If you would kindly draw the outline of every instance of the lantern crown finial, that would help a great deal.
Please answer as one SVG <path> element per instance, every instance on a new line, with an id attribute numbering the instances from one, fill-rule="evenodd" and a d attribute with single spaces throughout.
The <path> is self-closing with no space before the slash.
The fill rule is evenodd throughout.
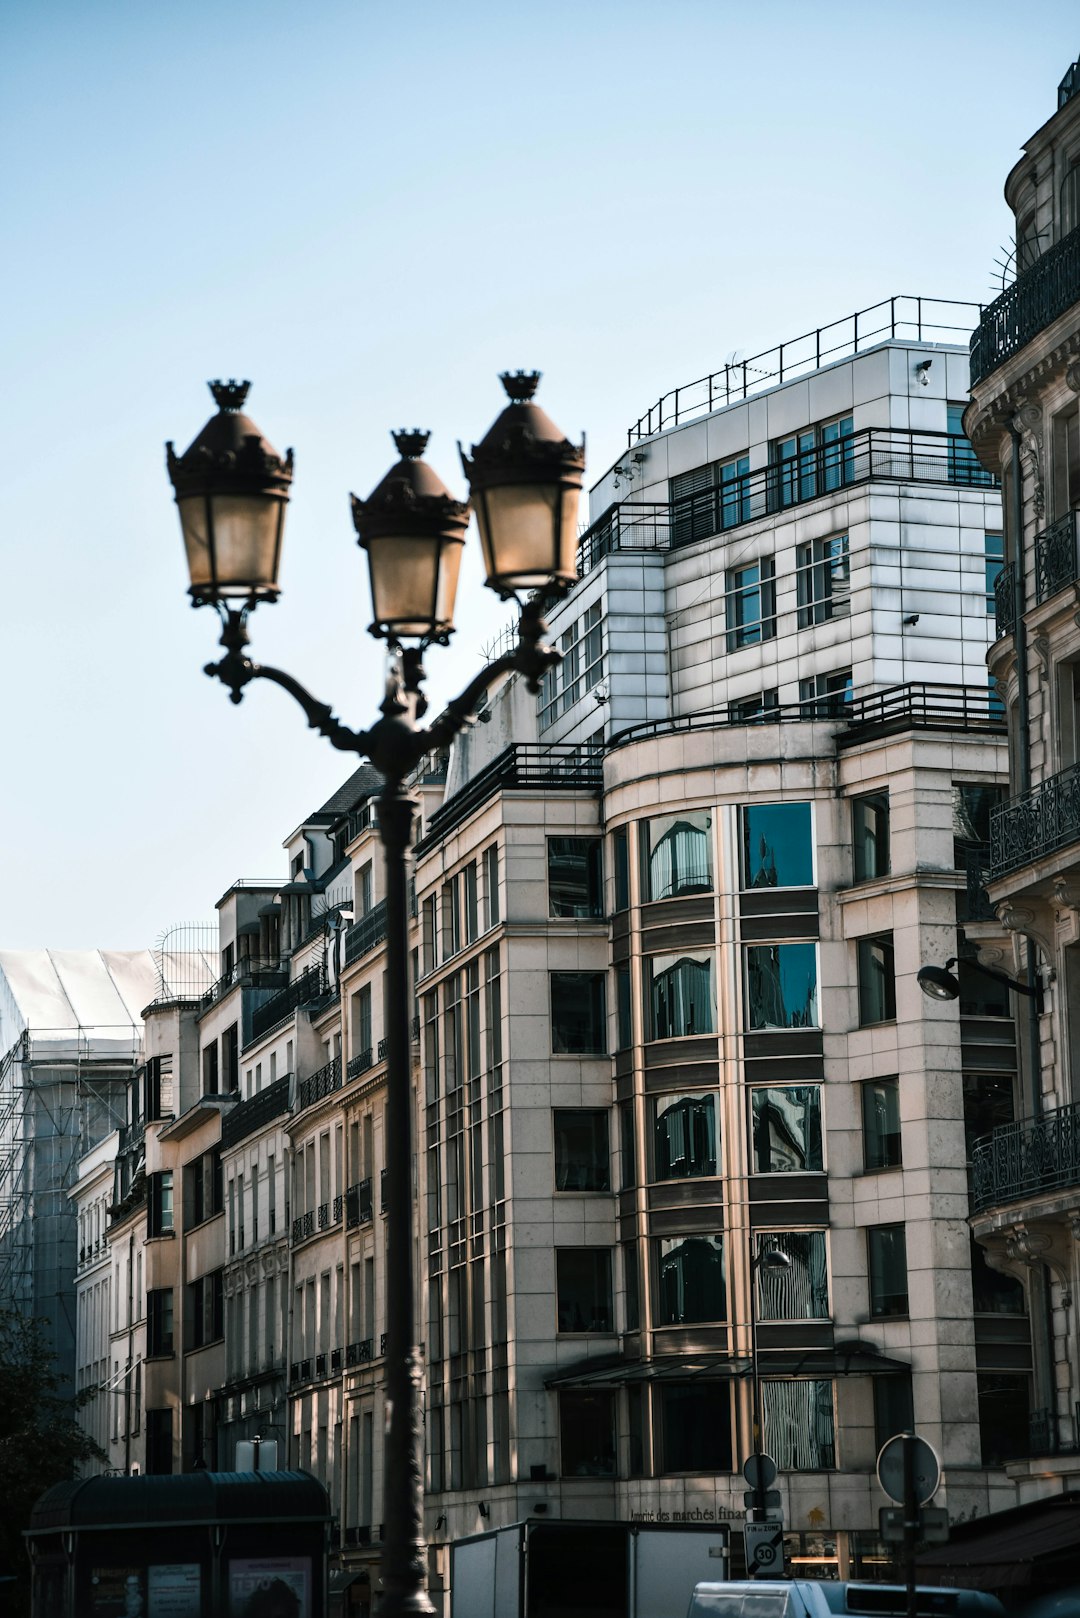
<path id="1" fill-rule="evenodd" d="M 218 379 L 207 383 L 215 402 L 221 411 L 237 411 L 242 410 L 252 383 L 247 380 L 241 382 L 231 379 L 227 382 Z"/>
<path id="2" fill-rule="evenodd" d="M 430 432 L 417 428 L 402 429 L 392 432 L 393 443 L 403 459 L 419 459 L 423 454 L 430 437 Z"/>
<path id="3" fill-rule="evenodd" d="M 519 371 L 500 373 L 500 379 L 509 398 L 515 403 L 526 403 L 532 399 L 540 382 L 542 373 L 538 371 Z"/>

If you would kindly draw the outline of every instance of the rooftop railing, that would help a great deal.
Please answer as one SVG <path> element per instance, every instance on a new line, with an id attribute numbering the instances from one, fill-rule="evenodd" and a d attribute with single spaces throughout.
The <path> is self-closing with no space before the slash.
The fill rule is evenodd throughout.
<path id="1" fill-rule="evenodd" d="M 600 755 L 583 746 L 514 744 L 510 746 L 432 815 L 426 835 L 417 846 L 420 850 L 458 824 L 475 808 L 502 790 L 560 790 L 599 791 L 602 786 L 602 761 Z"/>
<path id="2" fill-rule="evenodd" d="M 291 1075 L 286 1074 L 246 1100 L 238 1103 L 222 1115 L 221 1128 L 221 1146 L 227 1149 L 254 1133 L 288 1111 Z"/>
<path id="3" fill-rule="evenodd" d="M 1039 1119 L 999 1126 L 991 1135 L 976 1142 L 972 1154 L 972 1210 L 975 1214 L 1052 1190 L 1075 1188 L 1080 1194 L 1080 1105 L 1074 1103 L 1046 1113 Z"/>
<path id="4" fill-rule="evenodd" d="M 1080 840 L 1080 765 L 1073 766 L 1048 777 L 1025 793 L 1009 799 L 991 811 L 991 843 L 989 881 L 994 882 L 1021 868 Z"/>
<path id="5" fill-rule="evenodd" d="M 977 305 L 951 300 L 929 299 L 914 295 L 897 295 L 743 360 L 728 361 L 720 370 L 666 393 L 628 429 L 628 445 L 699 416 L 704 415 L 889 340 L 903 340 L 922 343 L 966 343 L 981 311 Z"/>
<path id="6" fill-rule="evenodd" d="M 871 481 L 916 482 L 990 489 L 998 486 L 997 480 L 981 466 L 969 440 L 962 435 L 877 428 L 867 428 L 776 463 L 755 469 L 667 503 L 626 501 L 609 509 L 579 540 L 578 573 L 584 576 L 606 555 L 619 550 L 669 550 L 706 539 L 826 495 Z"/>
<path id="7" fill-rule="evenodd" d="M 983 311 L 970 341 L 970 381 L 973 386 L 1003 364 L 1080 299 L 1080 229 L 1080 225 L 1047 250 Z"/>

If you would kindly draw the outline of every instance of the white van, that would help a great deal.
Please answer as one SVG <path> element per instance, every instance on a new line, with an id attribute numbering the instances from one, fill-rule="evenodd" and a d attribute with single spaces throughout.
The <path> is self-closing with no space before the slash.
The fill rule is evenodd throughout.
<path id="1" fill-rule="evenodd" d="M 858 1615 L 862 1618 L 906 1618 L 907 1594 L 905 1586 L 805 1580 L 775 1581 L 750 1581 L 696 1584 L 686 1618 L 837 1618 L 841 1615 Z M 1001 1618 L 1005 1610 L 998 1598 L 984 1592 L 919 1586 L 916 1595 L 918 1618 Z"/>

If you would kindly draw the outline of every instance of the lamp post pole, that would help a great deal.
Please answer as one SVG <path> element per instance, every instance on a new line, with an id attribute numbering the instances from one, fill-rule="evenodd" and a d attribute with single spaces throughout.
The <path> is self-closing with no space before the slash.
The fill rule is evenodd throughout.
<path id="1" fill-rule="evenodd" d="M 365 502 L 352 497 L 354 527 L 368 556 L 375 620 L 370 632 L 387 641 L 393 655 L 380 717 L 368 731 L 353 731 L 285 671 L 255 663 L 248 654 L 247 618 L 260 601 L 275 601 L 284 516 L 292 474 L 292 452 L 281 459 L 241 411 L 248 384 L 210 384 L 220 410 L 182 457 L 168 445 L 168 466 L 180 512 L 195 606 L 213 604 L 221 614 L 223 656 L 204 671 L 226 685 L 235 704 L 251 681 L 263 678 L 289 692 L 314 728 L 338 749 L 370 760 L 384 780 L 375 808 L 385 864 L 387 1097 L 385 1142 L 387 1241 L 383 1583 L 382 1618 L 434 1614 L 426 1589 L 421 1408 L 421 1359 L 417 1339 L 413 1219 L 414 1112 L 410 1028 L 412 993 L 408 931 L 408 860 L 418 803 L 408 782 L 426 755 L 445 747 L 474 718 L 480 698 L 495 681 L 518 671 L 533 693 L 562 655 L 548 644 L 542 599 L 563 593 L 576 577 L 576 508 L 584 471 L 584 447 L 570 444 L 532 399 L 539 375 L 519 372 L 502 378 L 511 402 L 464 464 L 477 512 L 489 586 L 521 606 L 516 648 L 487 664 L 431 725 L 419 725 L 426 711 L 422 659 L 425 646 L 448 641 L 469 504 L 457 502 L 422 458 L 428 435 L 414 430 L 394 434 L 401 458 Z"/>

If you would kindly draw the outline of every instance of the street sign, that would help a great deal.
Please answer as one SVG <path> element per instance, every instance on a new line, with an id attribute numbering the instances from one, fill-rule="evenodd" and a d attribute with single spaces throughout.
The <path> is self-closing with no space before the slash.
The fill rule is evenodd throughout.
<path id="1" fill-rule="evenodd" d="M 782 1574 L 784 1567 L 783 1526 L 772 1524 L 747 1524 L 744 1529 L 747 1573 L 752 1578 L 758 1575 Z"/>
<path id="2" fill-rule="evenodd" d="M 743 1465 L 743 1476 L 752 1489 L 760 1488 L 769 1489 L 778 1475 L 775 1461 L 767 1454 L 758 1452 L 749 1455 Z"/>
<path id="3" fill-rule="evenodd" d="M 890 1439 L 881 1449 L 877 1463 L 878 1480 L 885 1494 L 897 1504 L 904 1505 L 904 1444 L 906 1438 L 915 1444 L 914 1475 L 916 1499 L 921 1506 L 932 1499 L 940 1484 L 941 1467 L 939 1458 L 930 1444 L 922 1437 L 901 1434 Z"/>
<path id="4" fill-rule="evenodd" d="M 916 1537 L 918 1543 L 927 1544 L 947 1543 L 949 1535 L 949 1520 L 947 1509 L 925 1506 L 918 1511 Z M 881 1507 L 879 1514 L 880 1537 L 888 1543 L 904 1543 L 904 1512 L 902 1507 Z"/>
<path id="5" fill-rule="evenodd" d="M 750 1489 L 744 1493 L 744 1504 L 748 1511 L 756 1510 L 760 1506 L 766 1509 L 782 1507 L 782 1497 L 779 1491 L 770 1489 L 762 1489 L 760 1502 L 757 1490 Z"/>

